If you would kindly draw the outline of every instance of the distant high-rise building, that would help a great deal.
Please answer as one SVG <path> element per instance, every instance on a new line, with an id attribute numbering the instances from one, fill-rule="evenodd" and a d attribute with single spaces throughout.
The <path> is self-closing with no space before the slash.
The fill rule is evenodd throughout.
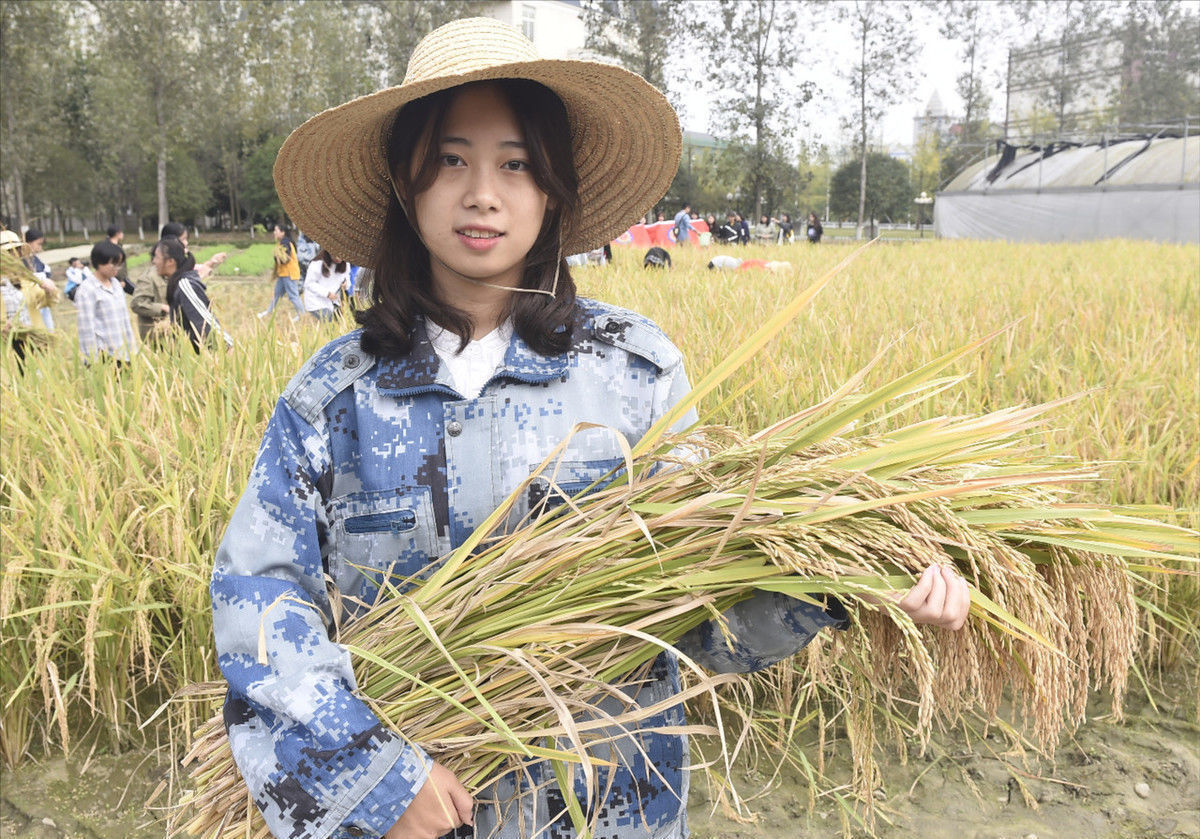
<path id="1" fill-rule="evenodd" d="M 913 147 L 919 145 L 924 138 L 933 136 L 946 140 L 950 139 L 961 124 L 962 118 L 948 113 L 943 104 L 939 94 L 935 89 L 923 112 L 913 118 Z"/>

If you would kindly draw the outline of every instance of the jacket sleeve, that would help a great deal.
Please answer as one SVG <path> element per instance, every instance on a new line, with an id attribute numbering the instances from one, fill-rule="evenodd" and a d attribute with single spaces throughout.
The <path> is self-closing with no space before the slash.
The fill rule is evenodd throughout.
<path id="1" fill-rule="evenodd" d="M 831 598 L 824 607 L 774 592 L 760 592 L 725 611 L 722 615 L 730 638 L 726 637 L 715 621 L 708 621 L 687 633 L 675 647 L 702 666 L 719 673 L 743 673 L 761 670 L 795 654 L 810 642 L 820 630 L 828 626 L 844 630 L 850 623 L 843 604 Z"/>
<path id="2" fill-rule="evenodd" d="M 130 304 L 132 310 L 140 316 L 151 319 L 161 319 L 165 314 L 162 309 L 163 302 L 158 299 L 155 293 L 154 279 L 147 273 L 142 275 L 136 282 L 134 291 Z"/>
<path id="3" fill-rule="evenodd" d="M 85 362 L 91 362 L 99 353 L 96 337 L 96 323 L 95 310 L 96 298 L 91 285 L 81 285 L 76 292 L 77 322 L 77 330 L 81 354 Z"/>
<path id="4" fill-rule="evenodd" d="M 805 646 L 827 625 L 845 629 L 850 623 L 842 603 L 831 598 L 824 607 L 774 592 L 760 592 L 733 606 L 722 614 L 731 643 L 714 620 L 707 621 L 689 632 L 675 645 L 679 650 L 702 666 L 719 673 L 751 672 L 763 669 L 793 655 Z M 681 363 L 663 374 L 665 381 L 655 419 L 689 393 L 689 384 Z M 693 409 L 673 428 L 678 432 L 696 421 L 696 414 Z"/>
<path id="5" fill-rule="evenodd" d="M 209 331 L 209 324 L 204 315 L 208 312 L 209 300 L 205 291 L 185 277 L 180 282 L 180 288 L 177 292 L 179 305 L 184 319 L 184 326 L 194 347 L 199 348 Z M 189 284 L 192 296 L 184 292 L 181 285 L 185 282 Z M 196 298 L 194 303 L 192 294 Z"/>
<path id="6" fill-rule="evenodd" d="M 218 663 L 230 686 L 224 715 L 236 762 L 260 811 L 275 836 L 308 839 L 382 835 L 395 823 L 423 784 L 432 762 L 422 751 L 384 726 L 358 697 L 349 653 L 328 636 L 329 601 L 326 592 L 322 556 L 326 522 L 319 484 L 329 468 L 327 433 L 307 423 L 282 399 L 269 423 L 253 472 L 218 551 L 211 586 Z"/>

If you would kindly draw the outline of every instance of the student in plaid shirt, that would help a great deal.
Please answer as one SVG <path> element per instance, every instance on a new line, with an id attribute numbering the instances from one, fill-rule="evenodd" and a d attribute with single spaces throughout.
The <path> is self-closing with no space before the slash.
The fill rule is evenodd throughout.
<path id="1" fill-rule="evenodd" d="M 75 296 L 78 318 L 77 322 L 80 348 L 86 364 L 109 355 L 118 361 L 129 362 L 136 351 L 136 343 L 122 288 L 114 279 L 124 262 L 124 254 L 121 248 L 107 240 L 102 240 L 95 245 L 90 253 L 94 274 L 79 285 Z"/>

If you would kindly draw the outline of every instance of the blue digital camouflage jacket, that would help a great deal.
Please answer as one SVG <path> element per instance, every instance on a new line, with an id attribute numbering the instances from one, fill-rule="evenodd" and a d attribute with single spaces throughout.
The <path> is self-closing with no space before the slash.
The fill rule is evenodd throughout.
<path id="1" fill-rule="evenodd" d="M 550 358 L 536 353 L 514 332 L 504 363 L 476 399 L 459 395 L 419 325 L 413 350 L 402 360 L 378 360 L 363 352 L 357 331 L 333 341 L 314 355 L 287 386 L 268 425 L 253 471 L 218 552 L 211 585 L 218 662 L 230 685 L 224 718 L 238 767 L 274 835 L 283 839 L 380 836 L 394 824 L 424 782 L 432 760 L 417 747 L 383 726 L 359 697 L 348 652 L 330 639 L 326 626 L 331 614 L 327 580 L 341 593 L 369 602 L 378 589 L 362 566 L 409 575 L 460 544 L 580 421 L 614 428 L 632 444 L 689 390 L 679 352 L 654 324 L 631 312 L 582 299 L 570 351 Z M 596 809 L 597 839 L 686 836 L 688 746 L 684 735 L 634 731 L 612 742 L 620 764 Z M 756 670 L 790 655 L 840 616 L 783 596 L 763 595 L 740 604 L 726 616 L 736 641 L 732 646 L 707 623 L 681 646 L 701 664 L 723 672 Z M 474 835 L 494 839 L 573 837 L 551 770 L 537 766 L 527 776 L 502 778 L 480 795 Z M 613 431 L 597 428 L 574 435 L 555 476 L 558 486 L 585 486 L 621 461 Z M 662 654 L 633 695 L 641 706 L 667 702 L 680 688 L 676 658 Z M 676 704 L 644 724 L 659 730 L 684 725 L 683 709 Z M 536 499 L 536 480 L 516 512 L 519 517 Z M 259 643 L 264 643 L 268 664 L 259 664 Z"/>

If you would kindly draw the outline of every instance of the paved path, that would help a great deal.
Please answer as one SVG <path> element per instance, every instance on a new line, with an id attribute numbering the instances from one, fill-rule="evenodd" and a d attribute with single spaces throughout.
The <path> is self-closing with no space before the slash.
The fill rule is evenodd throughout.
<path id="1" fill-rule="evenodd" d="M 86 261 L 90 256 L 92 245 L 87 244 L 78 246 L 48 250 L 44 250 L 37 255 L 46 263 L 52 265 L 65 264 L 73 257 L 80 257 Z"/>

